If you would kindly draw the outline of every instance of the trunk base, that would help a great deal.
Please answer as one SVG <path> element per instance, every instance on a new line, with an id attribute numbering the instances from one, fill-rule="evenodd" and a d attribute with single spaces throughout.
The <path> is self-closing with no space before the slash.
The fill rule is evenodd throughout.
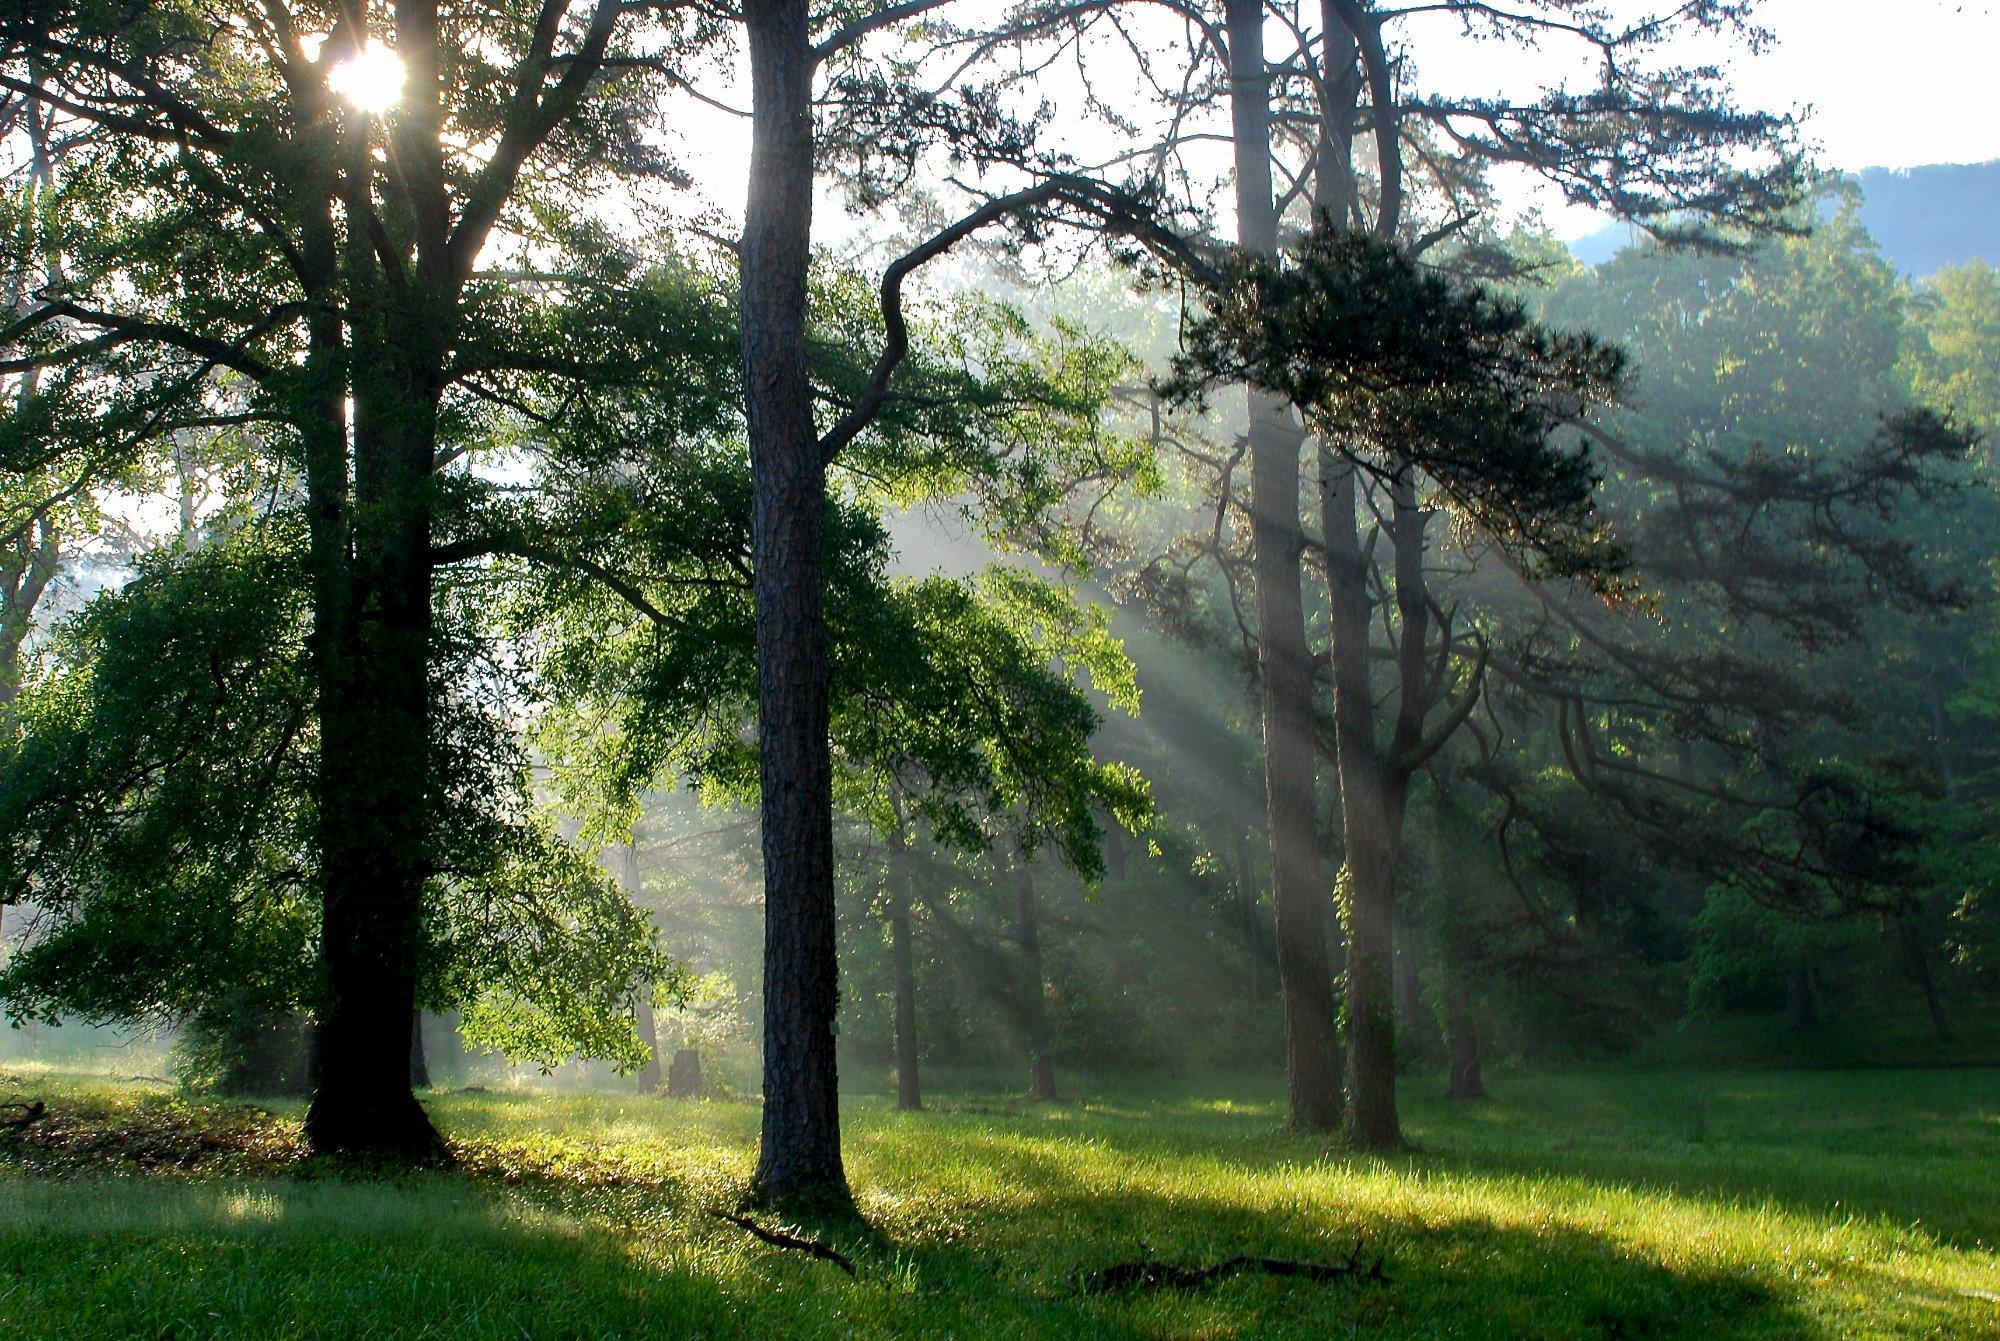
<path id="1" fill-rule="evenodd" d="M 1489 1097 L 1484 1087 L 1479 1065 L 1475 1059 L 1469 1066 L 1462 1066 L 1457 1060 L 1452 1064 L 1448 1085 L 1447 1097 L 1454 1100 L 1481 1100 Z"/>
<path id="2" fill-rule="evenodd" d="M 779 1212 L 801 1223 L 834 1227 L 865 1224 L 842 1172 L 829 1176 L 760 1176 L 754 1179 L 744 1199 L 745 1208 Z"/>
<path id="3" fill-rule="evenodd" d="M 348 1162 L 426 1167 L 452 1167 L 456 1159 L 413 1094 L 406 1092 L 399 1096 L 371 1103 L 331 1098 L 323 1090 L 315 1094 L 305 1122 L 305 1133 L 315 1153 Z"/>
<path id="4" fill-rule="evenodd" d="M 667 1092 L 670 1097 L 681 1098 L 697 1097 L 702 1091 L 704 1083 L 702 1065 L 699 1052 L 691 1049 L 678 1049 L 674 1057 L 667 1074 Z"/>
<path id="5" fill-rule="evenodd" d="M 1404 1151 L 1409 1147 L 1401 1132 L 1395 1109 L 1391 1107 L 1385 1112 L 1351 1111 L 1347 1135 L 1348 1143 L 1355 1149 L 1366 1152 L 1386 1154 Z"/>

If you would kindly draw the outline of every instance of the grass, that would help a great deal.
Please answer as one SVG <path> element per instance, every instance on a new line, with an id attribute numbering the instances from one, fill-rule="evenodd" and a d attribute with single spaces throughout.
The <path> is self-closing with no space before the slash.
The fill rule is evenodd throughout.
<path id="1" fill-rule="evenodd" d="M 0 1144 L 0 1335 L 182 1337 L 1069 1336 L 2000 1337 L 2000 1071 L 1511 1074 L 1498 1077 L 1494 1102 L 1454 1106 L 1421 1081 L 1408 1087 L 1408 1125 L 1419 1151 L 1381 1160 L 1278 1132 L 1279 1094 L 1270 1083 L 1211 1078 L 1165 1087 L 1078 1084 L 1079 1101 L 1043 1106 L 961 1081 L 922 1115 L 897 1114 L 879 1094 L 849 1100 L 849 1169 L 874 1234 L 834 1233 L 860 1274 L 759 1242 L 702 1212 L 734 1203 L 754 1157 L 755 1106 L 527 1092 L 435 1095 L 430 1104 L 466 1162 L 462 1172 L 356 1180 L 299 1157 L 295 1114 L 188 1104 L 161 1087 L 26 1070 L 16 1063 L 0 1094 L 37 1093 L 53 1108 L 45 1140 Z M 1203 1264 L 1241 1252 L 1328 1259 L 1358 1241 L 1387 1256 L 1387 1284 L 1239 1276 L 1193 1292 L 1081 1293 L 1079 1275 L 1140 1256 Z"/>

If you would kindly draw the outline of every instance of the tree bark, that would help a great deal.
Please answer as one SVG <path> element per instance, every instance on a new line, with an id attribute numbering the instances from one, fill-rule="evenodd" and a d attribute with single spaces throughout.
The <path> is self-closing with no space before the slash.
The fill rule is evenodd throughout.
<path id="1" fill-rule="evenodd" d="M 692 1048 L 683 1047 L 677 1050 L 667 1073 L 667 1090 L 670 1097 L 685 1098 L 697 1097 L 701 1094 L 704 1084 L 700 1052 Z"/>
<path id="2" fill-rule="evenodd" d="M 424 888 L 429 875 L 430 649 L 433 622 L 432 481 L 448 334 L 438 294 L 420 278 L 390 300 L 371 239 L 350 228 L 338 271 L 351 349 L 343 389 L 338 325 L 312 327 L 308 389 L 317 404 L 306 449 L 315 598 L 314 665 L 319 677 L 322 994 L 315 1045 L 316 1089 L 304 1128 L 316 1151 L 344 1157 L 425 1161 L 447 1158 L 445 1147 L 412 1093 L 407 1032 L 415 1009 Z M 373 211 L 373 161 L 366 118 L 352 113 L 345 122 L 340 189 L 346 218 L 359 221 Z M 335 258 L 331 221 L 317 210 L 307 240 L 315 271 Z M 353 508 L 348 508 L 344 446 L 351 435 Z M 345 433 L 342 390 L 352 401 L 352 435 Z M 313 284 L 331 290 L 332 275 L 320 275 Z"/>
<path id="3" fill-rule="evenodd" d="M 1482 1063 L 1477 1022 L 1469 989 L 1460 973 L 1454 971 L 1446 995 L 1445 1022 L 1449 1063 L 1448 1080 L 1448 1097 L 1461 1100 L 1481 1099 L 1488 1096 L 1483 1084 Z"/>
<path id="4" fill-rule="evenodd" d="M 851 1204 L 841 1158 L 834 1030 L 837 984 L 829 729 L 831 672 L 821 565 L 826 470 L 815 430 L 806 359 L 806 326 L 814 157 L 811 95 L 814 66 L 805 0 L 754 0 L 745 6 L 753 97 L 751 164 L 740 260 L 745 403 L 753 480 L 753 551 L 758 665 L 762 840 L 766 905 L 764 965 L 764 1109 L 753 1195 L 775 1205 Z"/>
<path id="5" fill-rule="evenodd" d="M 912 939 L 909 856 L 904 828 L 899 819 L 890 841 L 887 863 L 887 877 L 895 986 L 895 1060 L 897 1080 L 897 1108 L 907 1111 L 922 1110 L 914 953 Z"/>
<path id="6" fill-rule="evenodd" d="M 21 653 L 34 623 L 35 612 L 59 568 L 62 557 L 60 528 L 46 515 L 25 531 L 12 552 L 0 557 L 0 741 L 4 741 L 12 726 L 14 708 L 21 686 Z"/>
<path id="7" fill-rule="evenodd" d="M 1907 972 L 1922 994 L 1936 1036 L 1939 1041 L 1949 1041 L 1953 1035 L 1942 1005 L 1941 996 L 1924 946 L 1912 921 L 1906 917 L 1897 918 L 1897 938 Z"/>
<path id="8" fill-rule="evenodd" d="M 0 743 L 10 734 L 21 683 L 21 654 L 37 609 L 62 562 L 62 529 L 53 515 L 45 509 L 0 558 Z M 49 127 L 40 110 L 30 104 L 26 118 L 29 149 L 29 192 L 39 192 L 53 185 L 58 154 L 49 143 Z M 10 316 L 24 316 L 33 304 L 25 265 L 8 273 L 4 305 Z M 39 394 L 42 382 L 41 369 L 31 368 L 20 376 L 16 389 L 16 408 L 26 412 Z M 61 281 L 61 268 L 55 256 L 45 257 L 42 278 L 52 289 Z"/>
<path id="9" fill-rule="evenodd" d="M 432 1084 L 425 1048 L 422 1020 L 422 1010 L 412 1011 L 409 1034 L 410 1083 L 413 1088 L 420 1089 L 430 1088 Z"/>
<path id="10" fill-rule="evenodd" d="M 1045 968 L 1037 921 L 1033 873 L 1025 853 L 1015 853 L 1016 917 L 1016 936 L 1022 959 L 1022 1015 L 1030 1056 L 1030 1098 L 1052 1101 L 1058 1097 L 1054 1071 L 1051 1029 L 1047 1009 Z"/>
<path id="11" fill-rule="evenodd" d="M 1819 1022 L 1809 971 L 1803 967 L 1794 967 L 1786 972 L 1787 1027 L 1790 1032 L 1801 1033 L 1815 1029 Z"/>
<path id="12" fill-rule="evenodd" d="M 384 385 L 356 391 L 354 564 L 363 617 L 345 620 L 321 695 L 322 964 L 325 982 L 316 1046 L 318 1087 L 306 1122 L 307 1135 L 322 1153 L 372 1158 L 433 1160 L 445 1149 L 411 1091 L 408 1040 L 416 996 L 424 885 L 428 876 L 429 648 L 431 628 L 430 477 L 435 441 L 436 393 L 386 356 L 372 360 Z"/>
<path id="13" fill-rule="evenodd" d="M 1252 390 L 1248 393 L 1253 566 L 1258 637 L 1258 674 L 1279 975 L 1285 1024 L 1291 1127 L 1302 1132 L 1337 1129 L 1342 1111 L 1339 1047 L 1326 933 L 1326 895 L 1318 855 L 1312 667 L 1301 598 L 1300 432 L 1290 421 L 1284 402 Z M 1261 0 L 1229 0 L 1226 7 L 1239 243 L 1249 250 L 1275 255 L 1279 232 L 1272 193 L 1270 75 L 1263 48 L 1264 9 Z"/>
<path id="14" fill-rule="evenodd" d="M 1357 527 L 1358 484 L 1354 466 L 1323 447 L 1321 466 L 1325 545 L 1330 595 L 1336 741 L 1345 854 L 1348 949 L 1346 964 L 1350 1089 L 1349 1135 L 1358 1147 L 1390 1150 L 1402 1144 L 1395 1094 L 1394 965 L 1395 861 L 1408 783 L 1408 773 L 1391 767 L 1395 752 L 1413 745 L 1424 717 L 1422 650 L 1425 626 L 1421 569 L 1423 521 L 1407 481 L 1394 486 L 1393 532 L 1401 638 L 1397 662 L 1403 697 L 1390 753 L 1383 750 L 1374 730 L 1369 660 L 1367 561 Z"/>
<path id="15" fill-rule="evenodd" d="M 662 1076 L 655 1012 L 652 996 L 654 984 L 642 984 L 635 1003 L 635 1025 L 645 1056 L 636 1078 L 637 1090 L 642 1096 L 656 1095 L 661 1088 Z"/>

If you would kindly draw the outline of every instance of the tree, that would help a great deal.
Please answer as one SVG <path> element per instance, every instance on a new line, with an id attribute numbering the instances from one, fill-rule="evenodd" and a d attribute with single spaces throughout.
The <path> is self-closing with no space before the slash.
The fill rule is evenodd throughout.
<path id="1" fill-rule="evenodd" d="M 16 1018 L 195 1021 L 211 1037 L 292 1017 L 315 1006 L 318 974 L 310 625 L 301 528 L 246 526 L 198 551 L 147 555 L 132 582 L 95 600 L 56 634 L 52 672 L 37 678 L 21 699 L 21 742 L 0 764 L 0 888 L 34 893 L 33 933 L 0 975 L 0 993 Z M 528 761 L 502 722 L 449 698 L 438 705 L 446 840 L 436 849 L 454 875 L 427 900 L 419 999 L 464 1010 L 471 1033 L 513 1054 L 552 1063 L 575 1051 L 634 1061 L 628 1002 L 634 981 L 672 976 L 628 901 L 527 808 Z M 408 1067 L 410 1021 L 403 1021 L 397 1056 Z"/>
<path id="2" fill-rule="evenodd" d="M 850 1201 L 839 1151 L 837 1073 L 832 1031 L 837 995 L 829 724 L 831 683 L 822 545 L 828 467 L 898 398 L 890 385 L 909 350 L 902 291 L 911 274 L 968 238 L 996 224 L 1069 212 L 1099 229 L 1139 232 L 1156 248 L 1181 250 L 1180 240 L 1157 226 L 1142 202 L 1085 177 L 1056 171 L 1048 157 L 1035 153 L 1029 128 L 997 111 L 976 91 L 962 92 L 956 107 L 900 78 L 879 78 L 847 63 L 868 36 L 939 6 L 940 0 L 888 6 L 850 19 L 817 41 L 806 0 L 758 0 L 743 11 L 752 87 L 752 151 L 739 261 L 745 412 L 752 469 L 758 627 L 760 782 L 766 885 L 765 1105 L 754 1192 L 771 1203 L 844 1206 Z M 815 422 L 807 349 L 813 198 L 820 134 L 814 126 L 815 78 L 825 68 L 850 93 L 831 138 L 863 197 L 881 204 L 885 188 L 876 167 L 885 159 L 907 179 L 927 150 L 942 144 L 956 160 L 1027 169 L 1030 184 L 982 202 L 887 265 L 880 280 L 883 350 L 867 380 L 823 433 Z"/>
<path id="3" fill-rule="evenodd" d="M 1405 246 L 1421 258 L 1464 231 L 1488 204 L 1484 174 L 1502 164 L 1542 173 L 1580 203 L 1594 204 L 1666 234 L 1698 232 L 1715 221 L 1769 222 L 1798 181 L 1789 120 L 1735 108 L 1712 70 L 1656 65 L 1652 59 L 1666 42 L 1689 30 L 1763 41 L 1743 6 L 1674 11 L 1620 24 L 1599 11 L 1565 3 L 1537 3 L 1506 11 L 1478 3 L 1387 8 L 1336 0 L 1320 7 L 1231 5 L 1221 28 L 1199 7 L 1171 4 L 1128 8 L 1163 13 L 1178 33 L 1154 44 L 1120 6 L 1050 3 L 1024 7 L 1012 25 L 1017 34 L 1052 35 L 1080 62 L 1091 34 L 1136 71 L 1140 88 L 1162 103 L 1157 141 L 1123 104 L 1103 119 L 1139 142 L 1110 160 L 1147 159 L 1158 177 L 1198 194 L 1207 177 L 1198 160 L 1208 142 L 1231 141 L 1239 239 L 1259 251 L 1275 248 L 1288 213 L 1309 234 L 1315 215 Z M 1299 565 L 1313 546 L 1293 514 L 1302 489 L 1278 482 L 1279 417 L 1252 414 L 1249 519 L 1266 746 L 1290 750 L 1314 715 L 1299 700 L 1312 691 L 1272 671 L 1308 659 L 1285 593 L 1300 585 Z M 1327 650 L 1336 695 L 1347 698 L 1347 759 L 1333 751 L 1345 806 L 1382 767 L 1358 725 L 1370 648 L 1354 635 L 1367 627 L 1369 565 L 1352 561 L 1364 548 L 1355 523 L 1338 518 L 1364 503 L 1366 490 L 1340 488 L 1349 444 L 1335 441 L 1320 455 L 1331 606 L 1350 636 Z M 1406 49 L 1423 46 L 1423 23 L 1454 20 L 1496 41 L 1571 46 L 1599 78 L 1587 95 L 1558 85 L 1532 101 L 1416 89 Z M 1325 1122 L 1324 1071 L 1294 1055 L 1294 1117 L 1306 1126 Z M 1422 692 L 1432 669 L 1424 658 L 1403 658 L 1399 713 L 1420 725 L 1438 701 Z M 1310 812 L 1310 768 L 1277 770 L 1267 757 L 1272 804 Z M 1286 989 L 1301 994 L 1287 1020 L 1307 1026 L 1326 1016 L 1316 974 L 1300 962 Z M 1371 1093 L 1384 1084 L 1388 1038 L 1363 1018 L 1360 1040 L 1370 1075 L 1354 1084 Z M 1513 264 L 1486 247 L 1464 246 L 1453 263 L 1462 275 L 1509 273 Z M 1208 458 L 1223 513 L 1240 505 L 1230 495 L 1241 452 L 1217 451 Z M 1358 1136 L 1390 1142 L 1394 1134 L 1380 1116 L 1394 1107 L 1370 1097 Z M 1402 511 L 1404 550 L 1420 547 L 1423 510 L 1414 495 Z M 1263 51 L 1266 27 L 1289 33 L 1291 48 L 1273 60 Z M 1209 543 L 1236 604 L 1236 557 Z M 1286 862 L 1286 831 L 1273 811 L 1273 862 Z M 1226 70 L 1230 125 L 1203 116 L 1222 98 Z M 1374 996 L 1365 967 L 1348 975 L 1349 991 Z M 1307 941 L 1304 895 L 1294 925 L 1293 953 Z M 1179 601 L 1185 574 L 1177 573 L 1158 594 Z M 1367 926 L 1377 925 L 1378 899 L 1366 894 Z M 1368 163 L 1352 161 L 1362 140 L 1373 141 Z M 1263 486 L 1258 481 L 1257 442 L 1265 443 Z M 1411 591 L 1409 609 L 1426 611 L 1422 593 Z M 1469 640 L 1457 652 L 1468 667 L 1475 651 Z M 1421 560 L 1405 559 L 1406 574 L 1421 576 Z M 1213 77 L 1182 73 L 1207 63 Z"/>
<path id="4" fill-rule="evenodd" d="M 1493 543 L 1522 555 L 1525 563 L 1614 593 L 1620 588 L 1622 561 L 1593 516 L 1594 478 L 1587 455 L 1554 438 L 1563 417 L 1602 403 L 1618 389 L 1623 365 L 1616 353 L 1585 337 L 1552 335 L 1531 323 L 1523 308 L 1482 288 L 1423 273 L 1391 245 L 1322 225 L 1293 256 L 1243 260 L 1211 297 L 1209 312 L 1193 324 L 1170 391 L 1184 397 L 1215 376 L 1239 378 L 1282 395 L 1344 459 L 1323 477 L 1343 824 L 1352 1134 L 1365 1146 L 1388 1147 L 1401 1143 L 1395 1111 L 1392 982 L 1395 866 L 1411 781 L 1471 713 L 1482 687 L 1484 652 L 1436 721 L 1429 714 L 1444 702 L 1460 637 L 1441 615 L 1438 647 L 1429 644 L 1432 607 L 1422 572 L 1428 511 L 1418 505 L 1417 478 L 1431 480 L 1437 506 L 1453 507 Z M 1394 550 L 1399 707 L 1389 740 L 1377 739 L 1369 677 L 1367 559 L 1355 527 L 1356 479 L 1364 470 L 1385 482 Z"/>
<path id="5" fill-rule="evenodd" d="M 1590 426 L 1607 473 L 1602 505 L 1648 585 L 1653 621 L 1624 619 L 1558 588 L 1465 578 L 1487 613 L 1492 691 L 1461 774 L 1487 790 L 1528 926 L 1493 928 L 1487 957 L 1579 992 L 1614 959 L 1657 972 L 1694 954 L 1696 1003 L 1793 1000 L 1803 1023 L 1815 968 L 1831 971 L 1835 946 L 1859 947 L 1876 924 L 1919 987 L 1928 972 L 1906 947 L 1913 928 L 1940 925 L 1922 870 L 1936 830 L 1938 779 L 1906 749 L 1927 725 L 1921 661 L 1930 626 L 1949 617 L 1964 592 L 1947 538 L 1966 530 L 1960 476 L 1971 441 L 1961 427 L 1913 409 L 1896 367 L 1905 321 L 1903 291 L 1849 208 L 1835 209 L 1815 231 L 1713 256 L 1634 247 L 1597 271 L 1562 274 L 1537 305 L 1555 318 L 1615 334 L 1634 359 L 1638 401 Z"/>
<path id="6" fill-rule="evenodd" d="M 922 1110 L 921 1057 L 917 1018 L 917 989 L 912 921 L 911 857 L 908 850 L 909 838 L 899 805 L 889 834 L 885 890 L 892 945 L 894 984 L 894 1046 L 898 1109 L 916 1111 Z"/>
<path id="7" fill-rule="evenodd" d="M 1912 372 L 1919 397 L 1936 408 L 1952 411 L 1989 434 L 2000 424 L 2000 335 L 2000 273 L 1984 261 L 1943 268 L 1928 279 L 1917 296 L 1917 326 L 1915 346 L 1911 353 Z"/>
<path id="8" fill-rule="evenodd" d="M 452 466 L 479 442 L 510 382 L 609 387 L 634 365 L 617 341 L 575 345 L 554 359 L 534 328 L 593 304 L 601 324 L 636 298 L 585 211 L 560 209 L 603 182 L 657 169 L 626 129 L 660 76 L 643 45 L 699 42 L 629 5 L 549 2 L 457 12 L 423 0 L 361 8 L 190 0 L 161 8 L 92 3 L 42 6 L 0 22 L 0 87 L 101 136 L 80 175 L 99 196 L 95 212 L 72 214 L 65 250 L 81 259 L 7 331 L 30 350 L 11 366 L 45 373 L 34 415 L 70 428 L 70 442 L 116 457 L 185 429 L 254 424 L 268 436 L 272 467 L 301 490 L 310 595 L 318 928 L 317 1085 L 307 1129 L 317 1148 L 339 1154 L 431 1159 L 441 1145 L 409 1091 L 408 1032 L 421 968 L 426 886 L 450 868 L 438 845 L 436 543 L 452 527 Z M 542 279 L 508 274 L 513 258 L 547 247 L 564 258 Z"/>
<path id="9" fill-rule="evenodd" d="M 1274 389 L 1260 382 L 1249 392 L 1252 552 L 1258 635 L 1257 668 L 1264 741 L 1266 800 L 1281 993 L 1285 1011 L 1292 1126 L 1306 1132 L 1338 1127 L 1343 1110 L 1336 1016 L 1326 944 L 1326 903 L 1319 875 L 1311 694 L 1312 662 L 1306 638 L 1299 562 L 1304 546 L 1300 518 L 1299 435 Z M 1266 11 L 1262 0 L 1232 0 L 1226 10 L 1238 243 L 1253 256 L 1276 257 L 1279 244 L 1279 212 L 1272 190 L 1272 78 L 1263 43 Z"/>

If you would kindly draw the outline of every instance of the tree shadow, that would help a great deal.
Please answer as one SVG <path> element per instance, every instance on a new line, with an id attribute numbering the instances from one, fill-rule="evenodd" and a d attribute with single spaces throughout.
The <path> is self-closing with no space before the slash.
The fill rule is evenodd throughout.
<path id="1" fill-rule="evenodd" d="M 1077 1224 L 1064 1270 L 1041 1272 L 1022 1297 L 1067 1320 L 1056 1334 L 1277 1336 L 1292 1335 L 1598 1337 L 1700 1334 L 1717 1338 L 1812 1334 L 1808 1318 L 1745 1271 L 1677 1266 L 1645 1258 L 1607 1238 L 1563 1226 L 1508 1227 L 1481 1216 L 1442 1218 L 1293 1214 L 1275 1217 L 1259 1210 L 1151 1196 L 1075 1197 L 1053 1190 L 1037 1196 L 1020 1233 L 987 1219 L 954 1241 L 904 1244 L 897 1259 L 928 1291 L 966 1299 L 993 1294 L 985 1312 L 999 1318 L 1023 1311 L 1019 1302 L 992 1293 L 1011 1248 L 1053 1266 L 1049 1245 L 1032 1242 L 1045 1222 Z M 1085 1292 L 1089 1277 L 1119 1263 L 1150 1260 L 1203 1268 L 1239 1254 L 1339 1263 L 1358 1253 L 1365 1265 L 1382 1256 L 1384 1281 L 1356 1274 L 1325 1281 L 1240 1275 L 1195 1290 L 1131 1289 L 1098 1294 Z"/>
<path id="2" fill-rule="evenodd" d="M 1409 1184 L 1343 1202 L 1338 1183 L 1310 1183 L 1324 1143 L 1278 1135 L 1263 1112 L 1201 1127 L 1112 1122 L 1080 1135 L 1064 1117 L 1027 1112 L 864 1124 L 854 1135 L 852 1165 L 866 1220 L 759 1221 L 824 1243 L 851 1261 L 857 1274 L 709 1215 L 742 1192 L 738 1176 L 712 1166 L 713 1147 L 644 1147 L 467 1138 L 460 1170 L 364 1180 L 315 1166 L 225 1162 L 206 1180 L 171 1162 L 107 1178 L 74 1162 L 46 1177 L 16 1165 L 9 1182 L 40 1201 L 0 1218 L 0 1317 L 95 1319 L 99 1333 L 154 1333 L 175 1316 L 216 1317 L 213 1335 L 264 1334 L 285 1311 L 317 1310 L 309 1335 L 391 1333 L 415 1316 L 435 1335 L 561 1335 L 1481 1336 L 1588 1337 L 1704 1334 L 1719 1338 L 1816 1334 L 1805 1296 L 1772 1275 L 1630 1242 L 1534 1202 L 1532 1186 L 1507 1192 L 1521 1212 L 1499 1219 L 1472 1194 L 1430 1181 L 1439 1172 L 1492 1181 L 1551 1175 L 1592 1180 L 1561 1152 L 1461 1149 L 1437 1138 L 1424 1154 L 1350 1162 L 1358 1176 L 1409 1173 Z M 1366 1258 L 1384 1255 L 1386 1283 L 1235 1276 L 1191 1290 L 1145 1288 L 1089 1294 L 1086 1277 L 1116 1263 L 1147 1259 L 1200 1268 L 1239 1254 L 1324 1261 L 1344 1259 L 1358 1242 Z M 1911 1300 L 1941 1327 L 1963 1322 L 1949 1299 Z M 1636 1180 L 1622 1167 L 1601 1180 L 1627 1190 Z"/>
<path id="3" fill-rule="evenodd" d="M 589 1227 L 536 1215 L 534 1189 L 448 1174 L 367 1184 L 273 1178 L 251 1185 L 148 1178 L 144 1208 L 132 1208 L 133 1179 L 121 1179 L 124 1214 L 43 1216 L 31 1240 L 0 1220 L 0 1316 L 41 1319 L 33 1335 L 153 1334 L 171 1318 L 204 1318 L 203 1335 L 266 1335 L 282 1320 L 311 1322 L 283 1330 L 304 1335 L 763 1336 L 937 1335 L 1026 1337 L 1325 1336 L 1605 1337 L 1704 1333 L 1713 1337 L 1810 1335 L 1809 1322 L 1754 1282 L 1733 1273 L 1677 1270 L 1576 1230 L 1502 1227 L 1477 1217 L 1329 1223 L 1171 1197 L 1085 1192 L 1022 1168 L 1039 1189 L 1012 1210 L 971 1216 L 956 1235 L 899 1234 L 892 1220 L 851 1251 L 858 1276 L 797 1252 L 745 1242 L 734 1229 L 662 1203 L 631 1221 L 600 1203 Z M 1240 1252 L 1296 1257 L 1331 1256 L 1330 1240 L 1356 1231 L 1387 1252 L 1386 1282 L 1234 1277 L 1197 1290 L 1084 1291 L 1084 1275 L 1139 1253 L 1197 1266 Z M 62 1190 L 88 1204 L 94 1189 Z"/>
<path id="4" fill-rule="evenodd" d="M 1674 1100 L 1684 1111 L 1635 1113 L 1615 1108 L 1535 1130 L 1541 1114 L 1500 1091 L 1497 1099 L 1432 1111 L 1420 1126 L 1420 1148 L 1412 1158 L 1425 1169 L 1491 1179 L 1546 1178 L 1609 1185 L 1665 1199 L 1726 1204 L 1752 1203 L 1833 1223 L 1858 1218 L 1919 1230 L 1942 1247 L 1989 1251 L 2000 1238 L 2000 1204 L 1992 1195 L 1987 1175 L 2000 1153 L 2000 1118 L 1973 1110 L 1935 1114 L 1913 1100 L 1887 1134 L 1872 1134 L 1885 1115 L 1871 1112 L 1844 1128 L 1834 1116 L 1809 1108 L 1788 1113 L 1769 1096 L 1705 1103 L 1704 1086 L 1747 1084 L 1741 1077 L 1689 1077 Z"/>

